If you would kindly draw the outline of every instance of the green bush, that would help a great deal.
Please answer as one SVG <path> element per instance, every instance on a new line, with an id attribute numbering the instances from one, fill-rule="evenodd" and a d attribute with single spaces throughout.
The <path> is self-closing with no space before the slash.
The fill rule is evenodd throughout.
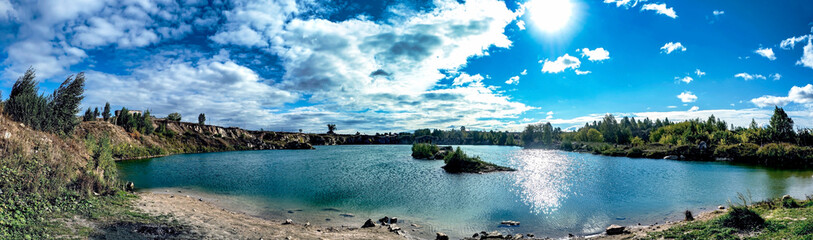
<path id="1" fill-rule="evenodd" d="M 757 152 L 759 163 L 765 165 L 770 166 L 790 168 L 803 168 L 813 166 L 813 149 L 806 147 L 801 147 L 786 143 L 771 143 L 763 145 Z"/>
<path id="2" fill-rule="evenodd" d="M 742 144 L 719 145 L 715 148 L 714 153 L 714 157 L 732 158 L 733 161 L 745 163 L 756 163 L 758 159 L 757 152 L 759 150 L 759 146 L 755 144 L 751 143 L 740 143 Z"/>
<path id="3" fill-rule="evenodd" d="M 735 228 L 741 230 L 758 230 L 762 228 L 765 224 L 765 220 L 758 214 L 746 206 L 732 206 L 729 212 L 720 218 L 721 224 L 726 227 Z"/>
<path id="4" fill-rule="evenodd" d="M 785 199 L 781 199 L 781 204 L 783 208 L 797 208 L 801 206 L 799 204 L 795 199 L 791 198 L 787 198 Z"/>
<path id="5" fill-rule="evenodd" d="M 424 143 L 415 143 L 412 147 L 412 157 L 418 159 L 433 159 L 435 155 L 435 154 L 439 152 L 439 148 L 438 146 L 434 144 Z"/>
<path id="6" fill-rule="evenodd" d="M 798 236 L 809 236 L 813 235 L 813 221 L 807 220 L 809 221 L 802 221 L 801 224 L 800 224 L 793 228 L 792 232 Z"/>

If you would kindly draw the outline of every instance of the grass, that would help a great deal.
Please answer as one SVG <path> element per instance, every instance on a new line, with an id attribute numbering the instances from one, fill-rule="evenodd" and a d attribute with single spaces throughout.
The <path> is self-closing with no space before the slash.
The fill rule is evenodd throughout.
<path id="1" fill-rule="evenodd" d="M 809 198 L 802 201 L 780 198 L 756 203 L 749 206 L 741 205 L 731 206 L 728 212 L 715 218 L 704 221 L 694 221 L 672 227 L 661 232 L 650 233 L 649 239 L 802 239 L 813 240 L 813 200 Z"/>
<path id="2" fill-rule="evenodd" d="M 0 115 L 0 126 L 10 132 L 12 137 L 0 140 L 0 239 L 39 239 L 72 238 L 105 238 L 106 228 L 119 225 L 142 226 L 149 224 L 182 228 L 163 217 L 152 217 L 136 211 L 131 207 L 136 195 L 122 191 L 123 185 L 117 177 L 117 171 L 113 158 L 113 148 L 108 137 L 92 137 L 80 138 L 73 136 L 59 136 L 24 128 Z M 93 224 L 67 224 L 76 218 Z M 132 235 L 133 231 L 126 232 Z"/>

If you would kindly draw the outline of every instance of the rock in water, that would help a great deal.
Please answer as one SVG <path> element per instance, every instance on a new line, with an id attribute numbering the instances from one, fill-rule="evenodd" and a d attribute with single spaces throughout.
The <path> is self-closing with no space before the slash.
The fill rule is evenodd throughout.
<path id="1" fill-rule="evenodd" d="M 385 223 L 387 223 L 387 225 L 390 221 L 389 217 L 386 216 L 378 220 L 378 222 Z"/>
<path id="2" fill-rule="evenodd" d="M 132 192 L 134 189 L 134 183 L 129 181 L 128 181 L 125 186 L 126 186 L 126 189 L 124 190 Z"/>
<path id="3" fill-rule="evenodd" d="M 520 222 L 516 221 L 512 221 L 508 220 L 510 221 L 503 221 L 502 220 L 501 225 L 513 226 L 517 226 L 520 225 Z"/>
<path id="4" fill-rule="evenodd" d="M 623 234 L 626 227 L 613 224 L 606 228 L 606 234 L 609 235 L 616 235 Z"/>
<path id="5" fill-rule="evenodd" d="M 723 210 L 726 208 L 724 206 L 720 205 L 717 207 L 719 210 Z"/>
<path id="6" fill-rule="evenodd" d="M 791 199 L 791 196 L 789 195 L 786 195 L 782 196 L 782 198 L 783 202 L 785 200 Z"/>
<path id="7" fill-rule="evenodd" d="M 372 219 L 368 219 L 361 228 L 365 228 L 374 227 L 376 226 L 374 222 L 373 223 Z"/>
<path id="8" fill-rule="evenodd" d="M 398 222 L 398 218 L 394 217 L 393 217 L 391 218 L 390 219 L 390 223 L 393 224 Z"/>
<path id="9" fill-rule="evenodd" d="M 449 238 L 446 234 L 441 232 L 437 232 L 436 235 L 436 239 L 434 240 L 449 240 Z"/>

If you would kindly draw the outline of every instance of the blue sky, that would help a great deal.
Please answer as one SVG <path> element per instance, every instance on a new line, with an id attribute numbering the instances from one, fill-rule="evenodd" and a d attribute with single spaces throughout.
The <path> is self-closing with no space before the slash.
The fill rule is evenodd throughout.
<path id="1" fill-rule="evenodd" d="M 766 124 L 774 106 L 784 106 L 800 127 L 813 127 L 813 3 L 808 1 L 758 1 L 512 0 L 356 1 L 302 0 L 250 1 L 141 0 L 21 1 L 0 0 L 0 70 L 0 89 L 6 97 L 13 83 L 30 65 L 36 69 L 46 94 L 72 73 L 85 72 L 87 79 L 85 106 L 101 106 L 108 100 L 115 108 L 150 109 L 159 117 L 177 111 L 190 120 L 203 111 L 211 123 L 256 129 L 322 131 L 327 123 L 337 123 L 341 132 L 377 132 L 466 126 L 470 129 L 520 130 L 526 123 L 549 122 L 564 128 L 582 125 L 606 114 L 679 120 L 714 115 L 737 125 L 747 125 L 752 118 Z"/>

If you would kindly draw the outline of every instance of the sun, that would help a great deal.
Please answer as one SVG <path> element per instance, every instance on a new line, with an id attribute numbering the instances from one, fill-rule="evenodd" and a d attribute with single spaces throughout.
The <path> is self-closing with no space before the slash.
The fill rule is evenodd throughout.
<path id="1" fill-rule="evenodd" d="M 568 0 L 531 0 L 524 5 L 526 13 L 535 26 L 541 30 L 549 33 L 556 32 L 562 29 L 567 25 L 571 18 L 573 13 L 573 4 Z"/>

